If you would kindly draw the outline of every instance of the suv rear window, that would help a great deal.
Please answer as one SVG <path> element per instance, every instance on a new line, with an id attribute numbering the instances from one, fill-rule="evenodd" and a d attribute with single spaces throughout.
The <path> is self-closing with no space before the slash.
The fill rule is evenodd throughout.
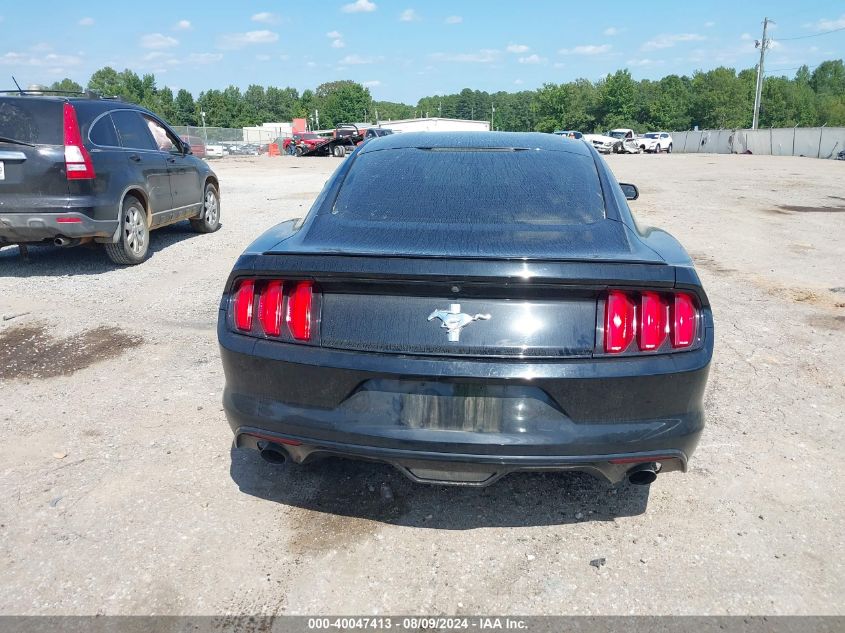
<path id="1" fill-rule="evenodd" d="M 358 155 L 345 178 L 334 204 L 333 213 L 353 219 L 369 221 L 412 222 L 458 224 L 551 225 L 591 224 L 605 218 L 604 200 L 593 158 L 568 152 L 528 149 L 404 148 L 364 152 Z"/>
<path id="2" fill-rule="evenodd" d="M 62 127 L 62 101 L 43 100 L 37 97 L 24 97 L 18 98 L 0 97 L 0 136 L 33 144 L 60 145 L 64 142 Z"/>

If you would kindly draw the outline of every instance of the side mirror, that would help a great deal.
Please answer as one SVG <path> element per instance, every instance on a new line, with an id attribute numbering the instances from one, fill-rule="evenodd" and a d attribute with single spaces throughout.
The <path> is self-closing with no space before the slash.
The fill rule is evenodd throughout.
<path id="1" fill-rule="evenodd" d="M 187 155 L 188 154 L 193 154 L 192 148 L 189 142 L 185 142 L 183 146 L 183 153 Z"/>
<path id="2" fill-rule="evenodd" d="M 627 183 L 619 183 L 621 189 L 627 200 L 637 200 L 639 196 L 639 192 L 637 187 L 633 184 Z"/>

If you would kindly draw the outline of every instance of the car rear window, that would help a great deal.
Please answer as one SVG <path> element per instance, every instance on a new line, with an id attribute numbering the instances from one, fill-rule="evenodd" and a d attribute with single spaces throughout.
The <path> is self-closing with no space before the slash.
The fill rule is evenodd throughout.
<path id="1" fill-rule="evenodd" d="M 358 220 L 458 224 L 507 224 L 552 225 L 589 224 L 605 218 L 605 209 L 596 167 L 591 157 L 563 151 L 468 148 L 404 148 L 364 152 L 358 155 L 345 178 L 334 204 L 332 213 Z"/>
<path id="2" fill-rule="evenodd" d="M 64 143 L 62 127 L 62 102 L 42 99 L 36 97 L 14 98 L 0 98 L 0 137 L 36 144 L 59 145 Z"/>

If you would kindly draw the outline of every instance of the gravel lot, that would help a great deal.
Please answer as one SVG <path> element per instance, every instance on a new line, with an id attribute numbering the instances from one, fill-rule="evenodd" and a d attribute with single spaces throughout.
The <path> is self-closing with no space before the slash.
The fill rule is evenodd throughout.
<path id="1" fill-rule="evenodd" d="M 13 247 L 0 250 L 0 314 L 12 319 L 0 321 L 0 567 L 3 571 L 0 614 L 430 613 L 609 614 L 845 614 L 843 552 L 843 413 L 845 409 L 845 163 L 796 157 L 677 155 L 609 157 L 618 178 L 639 184 L 642 197 L 632 205 L 640 221 L 670 229 L 693 254 L 714 307 L 717 341 L 707 398 L 708 426 L 689 473 L 663 475 L 648 489 L 627 486 L 616 491 L 578 474 L 514 474 L 483 490 L 415 486 L 388 467 L 334 460 L 298 469 L 265 465 L 254 453 L 231 451 L 231 435 L 220 405 L 223 378 L 214 324 L 221 288 L 235 258 L 254 237 L 276 222 L 305 213 L 337 159 L 235 158 L 213 163 L 221 180 L 223 229 L 212 235 L 193 235 L 186 223 L 153 233 L 150 261 L 134 268 L 115 268 L 100 250 L 33 247 L 26 263 Z M 393 500 L 384 500 L 383 483 L 392 488 Z"/>

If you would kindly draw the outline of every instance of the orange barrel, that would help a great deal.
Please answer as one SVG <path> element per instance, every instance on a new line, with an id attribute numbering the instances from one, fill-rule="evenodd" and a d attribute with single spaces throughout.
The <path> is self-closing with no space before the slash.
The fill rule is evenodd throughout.
<path id="1" fill-rule="evenodd" d="M 269 156 L 279 156 L 280 154 L 279 147 L 278 143 L 271 143 L 268 147 L 268 152 Z"/>

